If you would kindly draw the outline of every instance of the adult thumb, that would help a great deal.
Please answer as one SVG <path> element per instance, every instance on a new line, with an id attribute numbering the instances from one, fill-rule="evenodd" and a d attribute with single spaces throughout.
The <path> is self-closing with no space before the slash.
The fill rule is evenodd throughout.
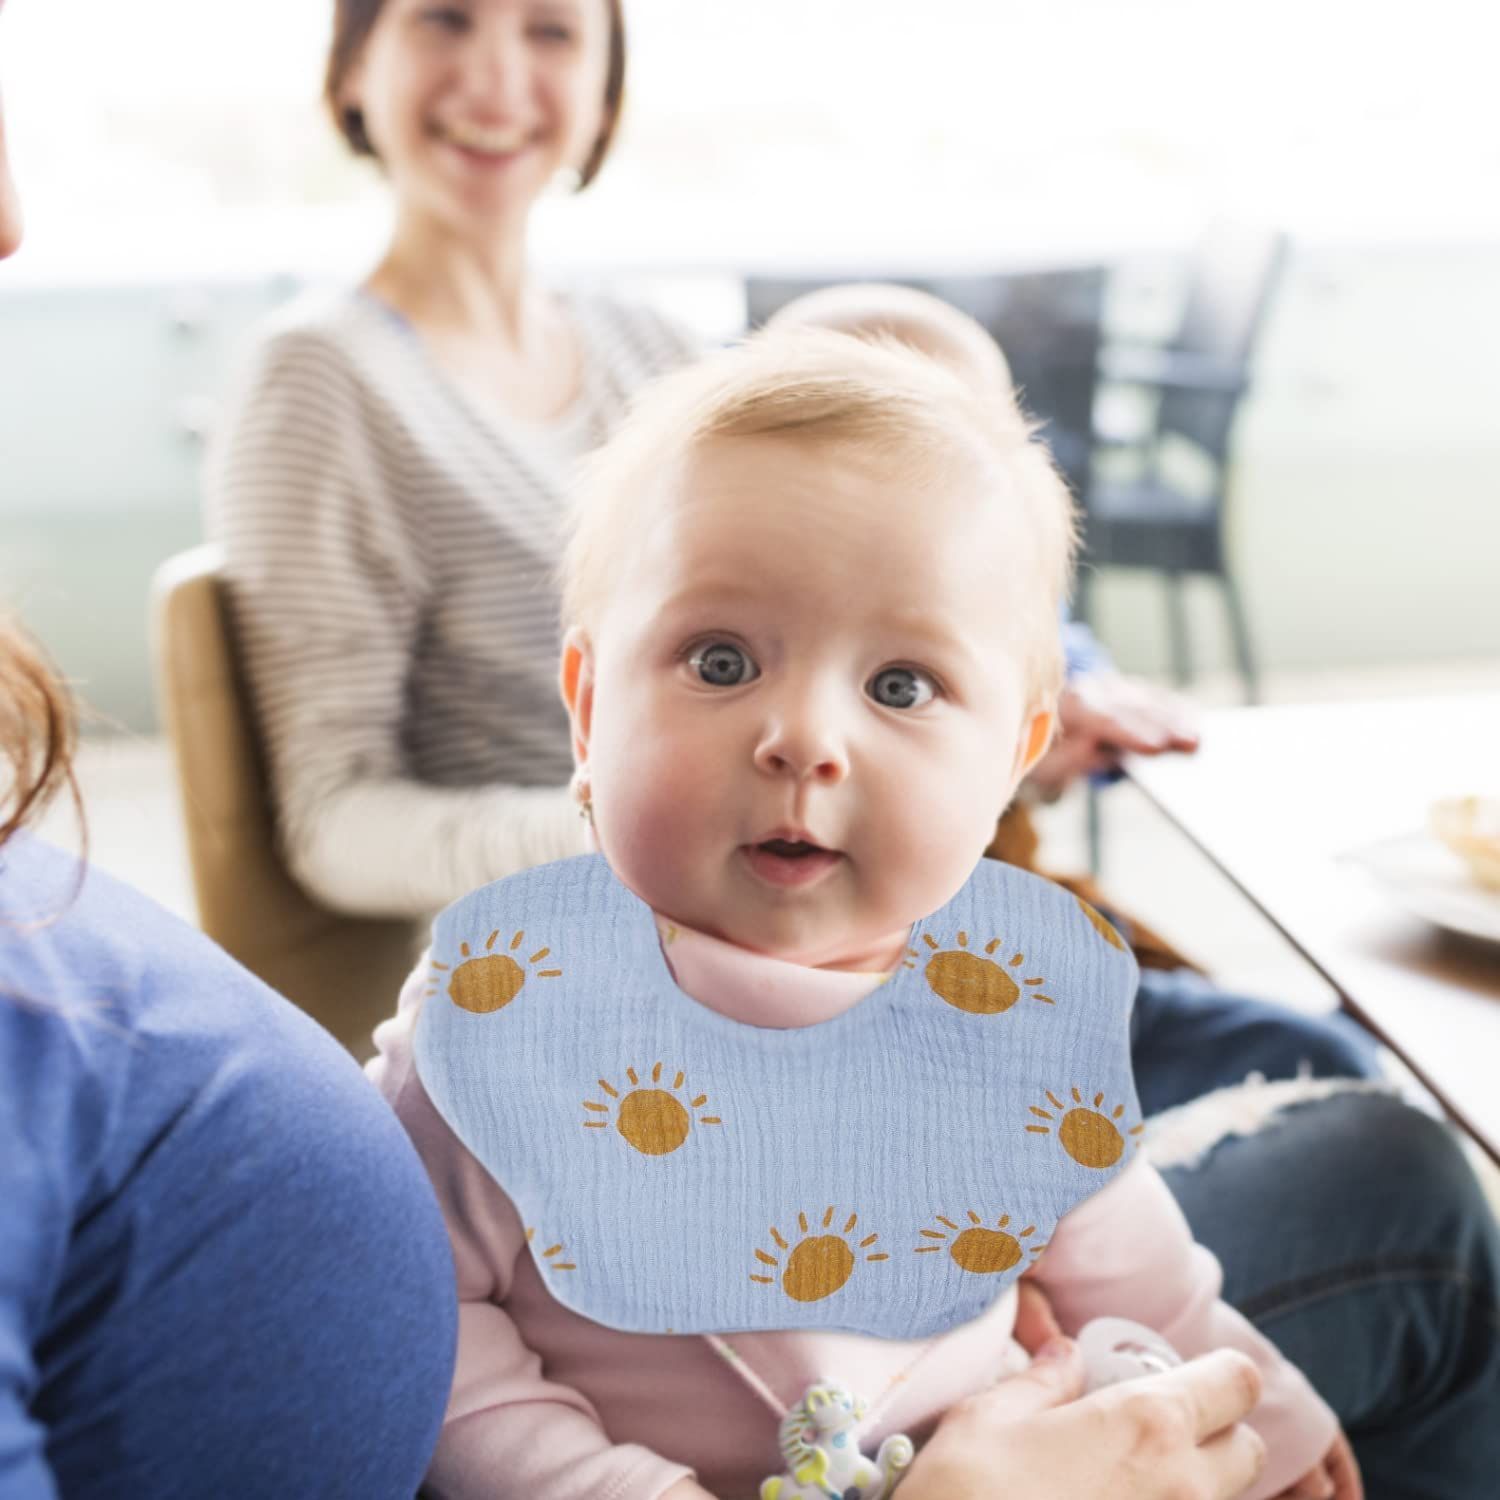
<path id="1" fill-rule="evenodd" d="M 1082 1357 L 1075 1343 L 1068 1338 L 1058 1337 L 1049 1341 L 1036 1353 L 1027 1369 L 1002 1379 L 970 1399 L 988 1421 L 1003 1422 L 1018 1420 L 1076 1399 L 1084 1391 L 1085 1379 Z"/>

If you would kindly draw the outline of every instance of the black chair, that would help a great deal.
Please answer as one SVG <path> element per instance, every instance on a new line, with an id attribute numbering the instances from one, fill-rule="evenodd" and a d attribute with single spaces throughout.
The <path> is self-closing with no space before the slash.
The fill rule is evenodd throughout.
<path id="1" fill-rule="evenodd" d="M 945 300 L 976 319 L 1001 344 L 1028 413 L 1043 423 L 1043 435 L 1076 496 L 1087 492 L 1093 449 L 1093 410 L 1100 350 L 1105 271 L 1101 266 L 1072 269 L 1003 274 L 918 276 L 860 273 L 816 278 L 748 277 L 746 283 L 747 323 L 756 328 L 787 302 L 822 287 L 853 281 L 891 282 L 920 289 Z"/>
<path id="2" fill-rule="evenodd" d="M 1164 575 L 1173 672 L 1180 686 L 1191 681 L 1192 667 L 1181 590 L 1183 574 L 1203 574 L 1216 578 L 1221 588 L 1247 702 L 1259 699 L 1259 680 L 1243 605 L 1225 552 L 1224 535 L 1232 431 L 1241 400 L 1248 387 L 1251 355 L 1288 250 L 1285 235 L 1221 222 L 1211 225 L 1193 260 L 1184 312 L 1176 335 L 1165 347 L 1104 347 L 1100 359 L 1101 381 L 1145 388 L 1156 393 L 1154 420 L 1147 431 L 1124 443 L 1096 429 L 1096 459 L 1112 449 L 1133 448 L 1136 459 L 1134 476 L 1124 481 L 1106 477 L 1104 464 L 1093 463 L 1084 496 L 1085 552 L 1077 587 L 1078 615 L 1091 623 L 1091 570 L 1111 566 L 1154 569 Z M 1208 473 L 1202 487 L 1185 485 L 1179 477 L 1183 458 L 1193 456 Z"/>

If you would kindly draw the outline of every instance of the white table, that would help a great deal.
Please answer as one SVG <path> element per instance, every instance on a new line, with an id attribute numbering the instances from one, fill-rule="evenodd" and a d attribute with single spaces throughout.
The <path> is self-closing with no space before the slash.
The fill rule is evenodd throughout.
<path id="1" fill-rule="evenodd" d="M 1443 795 L 1500 792 L 1500 693 L 1459 697 L 1222 710 L 1204 714 L 1202 746 L 1194 756 L 1130 757 L 1126 772 L 1152 802 L 1214 862 L 1332 985 L 1348 1010 L 1399 1054 L 1489 1155 L 1500 1163 L 1500 945 L 1456 936 L 1418 917 L 1343 855 L 1381 839 L 1424 828 L 1429 802 Z"/>

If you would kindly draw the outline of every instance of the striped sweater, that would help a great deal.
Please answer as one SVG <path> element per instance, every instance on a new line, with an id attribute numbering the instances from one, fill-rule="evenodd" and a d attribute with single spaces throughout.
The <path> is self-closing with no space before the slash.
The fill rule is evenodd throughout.
<path id="1" fill-rule="evenodd" d="M 636 388 L 697 353 L 692 340 L 655 313 L 593 297 L 567 300 L 587 356 L 581 395 L 556 423 L 535 426 L 478 407 L 437 367 L 417 333 L 392 310 L 364 292 L 346 291 L 293 306 L 261 341 L 210 456 L 208 528 L 223 548 L 233 619 L 258 721 L 288 866 L 309 891 L 333 908 L 370 915 L 426 915 L 481 884 L 583 849 L 580 823 L 564 788 L 572 769 L 567 721 L 556 687 L 560 639 L 554 568 L 572 463 L 609 434 Z"/>

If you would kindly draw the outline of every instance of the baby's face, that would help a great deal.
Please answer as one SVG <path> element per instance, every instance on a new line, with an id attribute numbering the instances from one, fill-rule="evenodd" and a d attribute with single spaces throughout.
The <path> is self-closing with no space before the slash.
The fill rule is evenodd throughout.
<path id="1" fill-rule="evenodd" d="M 947 902 L 976 865 L 1024 768 L 1029 742 L 1047 723 L 1027 714 L 1021 653 L 1026 627 L 1008 578 L 1006 532 L 1016 513 L 998 477 L 967 461 L 916 482 L 847 445 L 782 436 L 712 439 L 688 457 L 667 481 L 650 525 L 632 542 L 592 641 L 570 637 L 580 675 L 572 703 L 578 753 L 590 777 L 598 843 L 618 876 L 657 912 L 752 950 L 809 965 L 884 969 L 897 957 L 911 923 Z"/>

